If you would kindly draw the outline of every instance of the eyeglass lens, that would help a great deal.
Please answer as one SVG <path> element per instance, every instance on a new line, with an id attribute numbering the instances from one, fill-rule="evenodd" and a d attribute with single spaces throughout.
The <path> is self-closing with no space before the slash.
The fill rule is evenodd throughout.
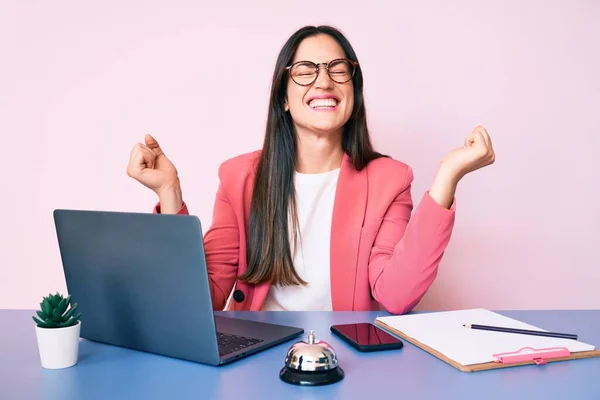
<path id="1" fill-rule="evenodd" d="M 291 69 L 291 78 L 297 83 L 301 85 L 306 85 L 310 84 L 316 80 L 318 71 L 315 64 L 310 62 L 302 62 L 294 65 Z M 331 79 L 338 83 L 343 83 L 347 82 L 352 78 L 354 66 L 346 60 L 338 60 L 329 64 L 328 72 Z"/>

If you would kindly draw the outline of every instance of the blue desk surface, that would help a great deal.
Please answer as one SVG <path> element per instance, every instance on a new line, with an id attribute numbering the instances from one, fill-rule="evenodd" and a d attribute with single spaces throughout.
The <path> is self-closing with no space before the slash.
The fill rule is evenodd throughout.
<path id="1" fill-rule="evenodd" d="M 286 352 L 294 340 L 222 367 L 214 367 L 82 340 L 80 344 L 80 357 L 77 366 L 62 370 L 43 370 L 40 365 L 31 310 L 0 310 L 0 399 L 113 399 L 386 399 L 578 399 L 600 399 L 600 358 L 594 358 L 476 372 L 462 372 L 407 342 L 403 349 L 373 353 L 359 353 L 331 334 L 328 328 L 334 323 L 373 322 L 375 316 L 387 314 L 372 312 L 233 312 L 226 315 L 242 318 L 287 324 L 315 330 L 316 338 L 328 341 L 335 349 L 346 375 L 343 381 L 329 386 L 315 387 L 298 387 L 280 381 L 278 374 L 283 365 Z M 600 345 L 600 310 L 575 311 L 498 311 L 503 314 L 549 330 L 576 332 L 581 341 Z"/>

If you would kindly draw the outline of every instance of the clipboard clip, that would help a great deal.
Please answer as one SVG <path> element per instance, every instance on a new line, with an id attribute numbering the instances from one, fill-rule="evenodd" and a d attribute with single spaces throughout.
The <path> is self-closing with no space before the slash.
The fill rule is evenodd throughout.
<path id="1" fill-rule="evenodd" d="M 546 364 L 548 359 L 563 357 L 567 357 L 570 355 L 570 351 L 564 347 L 559 347 L 536 349 L 529 347 L 524 347 L 517 351 L 512 352 L 493 354 L 496 359 L 496 362 L 508 364 L 513 363 L 532 361 L 538 365 L 542 365 Z"/>

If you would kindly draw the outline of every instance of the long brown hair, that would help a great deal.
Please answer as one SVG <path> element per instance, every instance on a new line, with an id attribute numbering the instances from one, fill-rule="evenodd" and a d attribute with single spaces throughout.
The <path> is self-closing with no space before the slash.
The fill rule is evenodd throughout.
<path id="1" fill-rule="evenodd" d="M 330 26 L 305 26 L 291 35 L 282 48 L 277 59 L 272 80 L 266 132 L 255 179 L 250 214 L 250 220 L 247 235 L 247 270 L 238 279 L 254 284 L 266 282 L 277 285 L 296 285 L 305 283 L 298 275 L 294 267 L 290 239 L 295 243 L 297 232 L 297 224 L 294 179 L 297 149 L 296 133 L 291 115 L 284 110 L 288 75 L 285 68 L 291 63 L 298 47 L 305 38 L 321 34 L 328 34 L 336 40 L 345 52 L 347 58 L 358 62 L 356 54 L 346 37 L 338 30 Z M 344 151 L 350 158 L 355 169 L 362 170 L 371 160 L 383 156 L 373 150 L 368 129 L 363 94 L 363 80 L 361 69 L 358 67 L 353 78 L 354 96 L 353 113 L 344 127 L 342 146 Z M 291 233 L 289 229 L 290 221 L 292 225 Z"/>

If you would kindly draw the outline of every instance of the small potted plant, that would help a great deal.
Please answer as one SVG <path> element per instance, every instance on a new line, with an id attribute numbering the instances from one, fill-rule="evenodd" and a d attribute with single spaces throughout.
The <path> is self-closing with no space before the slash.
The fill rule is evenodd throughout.
<path id="1" fill-rule="evenodd" d="M 39 353 L 42 367 L 49 369 L 58 369 L 70 367 L 76 364 L 78 359 L 79 342 L 81 321 L 80 322 L 81 313 L 74 314 L 78 303 L 71 304 L 71 294 L 66 298 L 57 292 L 55 295 L 50 294 L 44 297 L 40 305 L 40 309 L 36 313 L 39 318 L 32 317 L 36 324 L 36 334 Z"/>

